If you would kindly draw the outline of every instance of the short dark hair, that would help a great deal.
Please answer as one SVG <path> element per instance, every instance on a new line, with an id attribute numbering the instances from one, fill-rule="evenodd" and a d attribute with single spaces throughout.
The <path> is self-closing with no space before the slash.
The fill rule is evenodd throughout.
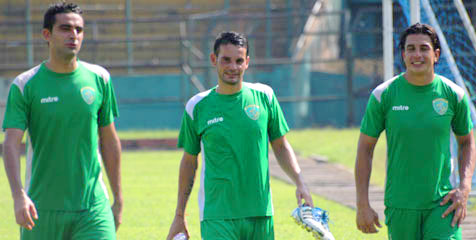
<path id="1" fill-rule="evenodd" d="M 239 33 L 231 31 L 227 32 L 221 32 L 217 37 L 214 44 L 214 53 L 217 57 L 219 54 L 219 49 L 221 45 L 225 45 L 230 44 L 237 46 L 244 47 L 246 48 L 246 56 L 250 55 L 249 54 L 249 48 L 248 41 L 244 34 Z"/>
<path id="2" fill-rule="evenodd" d="M 44 15 L 43 28 L 52 31 L 54 25 L 56 21 L 56 14 L 67 13 L 75 13 L 81 15 L 82 11 L 79 7 L 79 6 L 73 3 L 67 3 L 63 1 L 64 2 L 61 2 L 50 5 L 48 9 Z"/>
<path id="3" fill-rule="evenodd" d="M 399 44 L 399 49 L 403 52 L 405 48 L 406 40 L 408 36 L 408 35 L 417 34 L 423 34 L 429 36 L 431 40 L 432 45 L 435 51 L 441 48 L 440 43 L 438 36 L 436 32 L 430 25 L 426 24 L 416 23 L 405 29 L 403 33 L 401 34 Z"/>

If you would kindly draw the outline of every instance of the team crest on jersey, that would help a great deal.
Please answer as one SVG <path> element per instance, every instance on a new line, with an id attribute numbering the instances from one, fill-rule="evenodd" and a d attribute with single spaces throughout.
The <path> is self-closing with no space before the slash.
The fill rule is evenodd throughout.
<path id="1" fill-rule="evenodd" d="M 260 109 L 258 105 L 249 105 L 245 107 L 244 110 L 248 117 L 253 120 L 257 120 L 259 118 L 260 114 Z"/>
<path id="2" fill-rule="evenodd" d="M 440 115 L 443 115 L 447 112 L 448 108 L 448 101 L 446 99 L 440 98 L 436 98 L 438 99 L 433 100 L 433 107 L 435 111 L 436 112 Z"/>
<path id="3" fill-rule="evenodd" d="M 81 90 L 81 94 L 84 101 L 89 105 L 93 103 L 95 99 L 95 90 L 91 87 L 83 87 Z"/>

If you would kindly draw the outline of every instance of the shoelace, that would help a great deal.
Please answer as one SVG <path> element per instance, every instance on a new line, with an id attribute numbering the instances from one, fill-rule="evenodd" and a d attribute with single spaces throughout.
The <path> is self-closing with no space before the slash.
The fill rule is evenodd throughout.
<path id="1" fill-rule="evenodd" d="M 304 219 L 313 218 L 314 216 L 313 217 L 313 212 L 311 208 L 309 207 L 302 207 L 301 210 L 301 215 L 302 219 Z"/>
<path id="2" fill-rule="evenodd" d="M 318 208 L 317 207 L 312 209 L 312 214 L 313 218 L 314 218 L 319 221 L 322 222 L 324 226 L 328 229 L 328 224 L 330 220 L 328 211 L 322 210 L 324 209 Z"/>

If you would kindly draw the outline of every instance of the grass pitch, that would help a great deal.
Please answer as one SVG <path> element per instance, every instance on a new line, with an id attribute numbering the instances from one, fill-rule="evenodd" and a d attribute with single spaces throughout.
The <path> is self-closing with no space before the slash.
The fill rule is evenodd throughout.
<path id="1" fill-rule="evenodd" d="M 165 239 L 175 210 L 177 188 L 178 168 L 181 155 L 181 151 L 152 151 L 148 152 L 124 152 L 123 157 L 123 183 L 125 202 L 123 222 L 118 234 L 119 239 Z M 328 157 L 330 162 L 345 166 L 348 170 L 353 170 L 359 133 L 359 129 L 342 129 L 325 128 L 319 129 L 294 130 L 286 135 L 296 152 L 303 156 L 308 157 L 315 154 Z M 294 187 L 279 180 L 272 179 L 273 200 L 275 212 L 275 225 L 276 239 L 313 239 L 310 233 L 305 231 L 295 224 L 289 216 L 295 206 Z M 320 206 L 330 211 L 330 216 L 333 223 L 329 226 L 337 239 L 387 239 L 385 228 L 375 235 L 363 235 L 355 229 L 355 211 L 336 203 L 314 195 L 315 202 Z M 15 223 L 13 212 L 13 206 L 5 172 L 1 165 L 0 176 L 0 220 L 0 240 L 19 239 L 19 229 Z M 371 183 L 383 186 L 385 172 L 385 136 L 382 134 L 375 150 Z M 187 209 L 187 218 L 193 239 L 199 239 L 199 228 L 197 198 L 198 177 Z M 137 131 L 122 131 L 118 133 L 121 139 L 150 138 L 177 138 L 178 130 L 152 131 L 139 130 Z M 472 210 L 476 212 L 476 205 L 471 205 Z M 384 216 L 380 216 L 382 225 Z M 3 133 L 0 137 L 3 143 Z M 474 197 L 471 202 L 475 203 Z"/>

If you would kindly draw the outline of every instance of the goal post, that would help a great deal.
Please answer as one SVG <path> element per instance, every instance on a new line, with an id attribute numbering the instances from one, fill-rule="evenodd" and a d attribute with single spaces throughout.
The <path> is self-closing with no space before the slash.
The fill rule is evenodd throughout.
<path id="1" fill-rule="evenodd" d="M 394 50 L 393 41 L 393 0 L 382 0 L 382 7 L 383 15 L 382 13 L 383 21 L 383 49 L 384 71 L 384 81 L 388 80 L 392 78 L 394 74 L 394 55 L 393 48 Z M 411 23 L 413 24 L 420 21 L 420 0 L 410 0 L 410 9 Z"/>
<path id="2" fill-rule="evenodd" d="M 392 78 L 394 74 L 394 59 L 393 48 L 394 50 L 393 43 L 393 11 L 392 0 L 383 0 L 382 3 L 383 15 L 382 13 L 383 19 L 383 49 L 384 71 L 384 81 L 388 80 Z"/>

